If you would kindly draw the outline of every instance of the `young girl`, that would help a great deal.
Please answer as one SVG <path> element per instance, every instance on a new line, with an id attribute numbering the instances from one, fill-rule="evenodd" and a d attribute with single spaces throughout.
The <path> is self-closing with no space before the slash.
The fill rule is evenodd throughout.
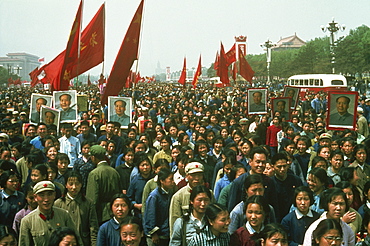
<path id="1" fill-rule="evenodd" d="M 153 163 L 154 163 L 159 159 L 168 159 L 166 160 L 170 163 L 172 162 L 171 151 L 172 141 L 170 136 L 169 135 L 165 135 L 167 136 L 164 136 L 160 143 L 161 143 L 161 146 L 162 150 L 155 154 L 153 158 Z"/>
<path id="2" fill-rule="evenodd" d="M 310 206 L 314 203 L 313 193 L 308 187 L 304 186 L 299 186 L 301 187 L 296 188 L 294 194 L 294 200 L 293 204 L 296 209 L 284 217 L 281 223 L 283 227 L 287 230 L 289 239 L 289 245 L 303 245 L 304 235 L 306 230 L 314 221 L 318 219 L 320 215 L 316 212 L 310 209 Z"/>
<path id="3" fill-rule="evenodd" d="M 277 153 L 278 143 L 277 137 L 277 133 L 282 130 L 281 123 L 281 118 L 277 116 L 276 115 L 273 119 L 273 124 L 267 128 L 266 139 L 266 145 L 270 146 L 270 150 L 271 156 L 273 156 Z"/>
<path id="4" fill-rule="evenodd" d="M 116 170 L 119 174 L 121 178 L 120 179 L 121 186 L 123 194 L 126 194 L 128 188 L 130 184 L 130 176 L 132 171 L 134 167 L 133 161 L 134 159 L 134 150 L 131 148 L 127 148 L 125 153 L 121 154 L 117 159 L 116 164 Z"/>
<path id="5" fill-rule="evenodd" d="M 204 245 L 202 246 L 223 245 L 228 245 L 230 241 L 230 235 L 228 232 L 228 226 L 230 223 L 230 217 L 227 208 L 219 204 L 215 203 L 209 205 L 206 209 L 205 213 L 207 220 L 207 226 L 200 233 L 196 235 L 191 239 L 187 245 L 189 246 Z"/>
<path id="6" fill-rule="evenodd" d="M 152 166 L 149 157 L 144 153 L 146 152 L 137 152 L 136 154 L 135 152 L 134 162 L 139 171 L 138 175 L 134 177 L 128 189 L 127 194 L 131 201 L 134 208 L 135 215 L 141 218 L 142 198 L 143 191 L 146 183 L 152 178 L 155 176 L 152 173 Z"/>
<path id="7" fill-rule="evenodd" d="M 288 246 L 288 239 L 287 234 L 283 227 L 279 224 L 273 223 L 269 224 L 267 224 L 261 232 L 256 234 L 252 238 L 256 240 L 256 246 L 270 246 L 275 245 L 284 246 Z"/>
<path id="8" fill-rule="evenodd" d="M 48 163 L 52 163 L 56 164 L 56 157 L 58 153 L 58 151 L 56 147 L 54 146 L 50 146 L 46 148 L 45 149 L 45 153 L 48 160 Z"/>
<path id="9" fill-rule="evenodd" d="M 357 175 L 356 169 L 353 167 L 343 167 L 340 171 L 341 181 L 348 181 L 352 186 L 353 198 L 353 202 L 351 206 L 353 208 L 357 210 L 363 203 L 363 192 L 359 189 L 358 184 L 359 177 Z"/>
<path id="10" fill-rule="evenodd" d="M 70 161 L 68 155 L 64 153 L 58 153 L 56 158 L 58 170 L 57 178 L 56 176 L 55 181 L 60 183 L 63 185 L 65 185 L 65 177 L 64 177 L 68 172 L 68 166 L 70 163 Z"/>
<path id="11" fill-rule="evenodd" d="M 121 240 L 124 246 L 139 246 L 142 238 L 143 236 L 143 226 L 141 220 L 135 217 L 129 216 L 127 216 L 120 224 L 120 230 Z"/>
<path id="12" fill-rule="evenodd" d="M 255 196 L 248 197 L 248 199 L 244 205 L 244 212 L 246 216 L 247 220 L 246 225 L 237 229 L 231 236 L 230 241 L 230 245 L 241 246 L 254 246 L 255 244 L 251 237 L 255 233 L 259 233 L 263 227 L 265 220 L 266 216 L 268 216 L 270 209 L 268 204 L 266 200 L 261 196 Z"/>
<path id="13" fill-rule="evenodd" d="M 216 182 L 215 188 L 214 191 L 215 199 L 218 200 L 220 193 L 224 187 L 226 187 L 231 182 L 229 177 L 231 169 L 235 166 L 234 158 L 230 157 L 229 157 L 223 162 L 223 166 L 222 173 L 219 174 L 220 179 Z"/>
<path id="14" fill-rule="evenodd" d="M 308 170 L 310 158 L 311 158 L 311 154 L 307 153 L 308 148 L 311 146 L 311 142 L 309 138 L 305 136 L 302 136 L 298 138 L 297 143 L 297 147 L 298 153 L 293 155 L 295 156 L 294 157 L 298 162 L 300 166 L 302 171 L 303 177 L 307 177 Z"/>
<path id="15" fill-rule="evenodd" d="M 327 170 L 327 173 L 329 177 L 333 180 L 334 184 L 336 184 L 340 182 L 341 180 L 339 173 L 340 170 L 343 166 L 344 157 L 343 153 L 339 150 L 334 150 L 336 151 L 332 151 L 329 159 L 330 165 Z"/>
<path id="16" fill-rule="evenodd" d="M 81 236 L 84 245 L 94 245 L 96 242 L 97 233 L 98 229 L 98 223 L 96 211 L 95 206 L 91 200 L 87 199 L 81 194 L 82 184 L 82 176 L 77 172 L 73 171 L 66 174 L 66 192 L 65 196 L 55 201 L 54 206 L 62 208 L 68 211 L 72 215 L 71 218 L 75 224 L 76 228 Z"/>
<path id="17" fill-rule="evenodd" d="M 98 232 L 97 240 L 96 244 L 97 246 L 114 245 L 120 245 L 121 238 L 120 235 L 120 223 L 124 221 L 126 217 L 128 217 L 130 213 L 131 209 L 131 203 L 128 197 L 124 194 L 117 194 L 112 197 L 110 204 L 110 206 L 113 216 L 113 218 L 101 225 Z M 121 234 L 122 236 L 122 231 Z"/>
<path id="18" fill-rule="evenodd" d="M 180 153 L 180 154 L 178 157 L 177 170 L 174 174 L 174 181 L 177 186 L 181 181 L 185 180 L 185 175 L 186 177 L 185 171 L 185 167 L 189 162 L 189 156 L 184 153 Z M 178 187 L 179 189 L 181 188 L 179 187 Z"/>
<path id="19" fill-rule="evenodd" d="M 169 230 L 169 207 L 171 198 L 173 194 L 173 189 L 175 185 L 173 178 L 173 173 L 169 169 L 163 168 L 158 172 L 157 187 L 150 194 L 146 201 L 146 209 L 144 213 L 144 229 L 145 235 L 150 235 L 147 239 L 149 245 L 152 243 L 156 245 L 168 245 L 170 237 Z"/>
<path id="20" fill-rule="evenodd" d="M 321 168 L 317 167 L 315 167 L 309 172 L 307 181 L 308 185 L 308 186 L 313 193 L 314 197 L 314 201 L 311 207 L 312 210 L 320 214 L 321 214 L 325 211 L 324 210 L 320 208 L 320 194 L 326 189 L 328 178 L 325 170 Z"/>

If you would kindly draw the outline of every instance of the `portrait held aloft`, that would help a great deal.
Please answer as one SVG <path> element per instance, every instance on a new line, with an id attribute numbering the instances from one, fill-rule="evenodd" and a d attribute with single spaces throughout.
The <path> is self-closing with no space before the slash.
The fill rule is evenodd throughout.
<path id="1" fill-rule="evenodd" d="M 256 114 L 267 113 L 266 102 L 266 95 L 267 89 L 249 89 L 248 92 L 248 103 L 249 101 L 248 108 L 248 113 L 251 114 Z"/>
<path id="2" fill-rule="evenodd" d="M 272 98 L 272 107 L 273 105 L 272 113 L 274 117 L 278 112 L 278 116 L 282 117 L 280 118 L 285 118 L 286 120 L 290 120 L 290 106 L 291 98 L 287 97 L 280 97 L 276 98 Z"/>
<path id="3" fill-rule="evenodd" d="M 291 87 L 289 86 L 285 86 L 283 96 L 286 97 L 291 98 L 291 109 L 295 109 L 296 108 L 300 91 L 300 88 Z"/>
<path id="4" fill-rule="evenodd" d="M 354 92 L 345 92 L 347 93 L 339 92 L 333 92 L 329 94 L 329 98 L 328 123 L 328 127 L 335 128 L 344 128 L 353 129 L 355 128 L 356 118 L 355 118 L 357 107 L 357 96 L 358 98 L 357 92 L 353 93 Z"/>
<path id="5" fill-rule="evenodd" d="M 60 122 L 63 123 L 69 122 L 73 122 L 77 121 L 77 112 L 76 108 L 77 102 L 77 96 L 76 91 L 71 90 L 69 91 L 60 91 L 54 92 L 53 97 L 54 95 L 55 108 L 60 109 L 61 113 L 60 114 Z"/>
<path id="6" fill-rule="evenodd" d="M 130 115 L 131 109 L 131 98 L 125 97 L 109 97 L 108 105 L 109 115 L 109 121 L 118 122 L 120 123 L 122 128 L 128 127 L 128 125 L 131 121 L 131 113 Z"/>
<path id="7" fill-rule="evenodd" d="M 31 95 L 31 105 L 30 122 L 33 123 L 40 123 L 41 117 L 41 108 L 42 106 L 46 106 L 50 107 L 52 103 L 52 96 L 48 95 L 36 94 L 35 93 Z"/>
<path id="8" fill-rule="evenodd" d="M 46 106 L 42 106 L 41 109 L 41 122 L 42 122 L 49 126 L 52 125 L 58 126 L 57 127 L 58 131 L 59 130 L 59 126 L 60 114 L 61 113 L 60 110 L 52 108 Z"/>

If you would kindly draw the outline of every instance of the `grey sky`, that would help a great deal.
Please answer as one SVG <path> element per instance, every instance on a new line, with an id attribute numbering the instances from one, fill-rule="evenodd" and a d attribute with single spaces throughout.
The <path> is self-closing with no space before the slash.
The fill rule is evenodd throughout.
<path id="1" fill-rule="evenodd" d="M 248 43 L 248 54 L 258 54 L 264 52 L 259 45 L 269 39 L 276 43 L 281 37 L 291 36 L 296 32 L 298 36 L 305 41 L 324 36 L 329 34 L 321 32 L 320 25 L 326 25 L 334 17 L 337 22 L 347 25 L 346 31 L 340 32 L 339 36 L 348 34 L 348 29 L 353 29 L 364 24 L 370 26 L 370 20 L 367 16 L 370 12 L 370 5 L 368 0 L 320 0 L 180 0 L 146 0 L 144 6 L 144 16 L 139 63 L 139 69 L 142 75 L 150 76 L 154 73 L 159 60 L 162 69 L 170 65 L 171 71 L 182 70 L 183 56 L 187 56 L 187 68 L 197 67 L 199 54 L 202 54 L 202 66 L 209 67 L 213 60 L 222 40 L 226 50 L 231 47 L 234 41 L 234 36 L 246 35 Z M 10 52 L 26 52 L 42 57 L 48 62 L 65 49 L 72 24 L 79 4 L 79 0 L 0 0 L 0 57 Z M 109 74 L 126 31 L 140 0 L 106 0 L 106 33 L 105 74 Z M 83 29 L 104 1 L 99 0 L 84 0 Z M 103 66 L 99 65 L 89 73 L 99 74 Z"/>

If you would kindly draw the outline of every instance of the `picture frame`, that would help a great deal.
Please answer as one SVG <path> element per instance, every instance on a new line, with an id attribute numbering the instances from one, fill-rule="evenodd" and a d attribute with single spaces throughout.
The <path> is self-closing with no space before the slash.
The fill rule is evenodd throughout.
<path id="1" fill-rule="evenodd" d="M 41 117 L 41 106 L 44 105 L 50 107 L 52 106 L 53 102 L 53 96 L 49 95 L 46 95 L 42 94 L 32 93 L 31 97 L 31 101 L 29 119 L 30 123 L 35 124 L 36 124 L 40 123 Z"/>
<path id="2" fill-rule="evenodd" d="M 358 92 L 352 91 L 344 92 L 339 91 L 335 92 L 328 92 L 328 98 L 327 123 L 327 130 L 335 130 L 346 129 L 355 130 L 356 124 L 357 108 L 358 96 Z"/>
<path id="3" fill-rule="evenodd" d="M 248 103 L 248 114 L 267 114 L 267 88 L 250 88 L 252 89 L 248 89 L 247 93 Z"/>
<path id="4" fill-rule="evenodd" d="M 88 111 L 88 99 L 87 95 L 77 95 L 77 108 L 79 112 L 83 112 Z"/>
<path id="5" fill-rule="evenodd" d="M 285 118 L 287 120 L 285 121 L 290 121 L 291 112 L 290 107 L 291 109 L 291 98 L 289 97 L 277 97 L 271 99 L 272 112 L 272 116 L 273 118 L 276 112 L 280 112 L 280 116 Z"/>
<path id="6" fill-rule="evenodd" d="M 111 96 L 109 97 L 108 98 L 108 121 L 118 122 L 121 124 L 121 128 L 127 129 L 128 128 L 128 124 L 132 122 L 132 98 L 128 97 L 119 97 Z"/>
<path id="7" fill-rule="evenodd" d="M 284 88 L 283 97 L 288 97 L 292 99 L 291 104 L 290 110 L 295 110 L 298 104 L 299 96 L 301 89 L 302 88 L 297 87 L 285 86 Z"/>
<path id="8" fill-rule="evenodd" d="M 47 125 L 56 125 L 57 129 L 57 132 L 59 132 L 60 120 L 60 115 L 61 111 L 57 109 L 45 106 L 41 106 L 41 121 Z"/>
<path id="9" fill-rule="evenodd" d="M 54 104 L 54 108 L 60 110 L 60 123 L 73 123 L 77 122 L 77 94 L 76 90 L 69 90 L 67 91 L 54 91 L 53 94 Z"/>

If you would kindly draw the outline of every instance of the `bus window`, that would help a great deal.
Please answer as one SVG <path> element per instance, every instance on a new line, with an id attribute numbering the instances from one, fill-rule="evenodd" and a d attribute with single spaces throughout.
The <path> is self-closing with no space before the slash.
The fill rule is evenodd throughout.
<path id="1" fill-rule="evenodd" d="M 308 79 L 305 79 L 304 81 L 304 85 L 308 86 Z"/>
<path id="2" fill-rule="evenodd" d="M 299 85 L 303 85 L 303 79 L 300 79 L 299 81 Z"/>
<path id="3" fill-rule="evenodd" d="M 310 86 L 313 86 L 314 84 L 314 80 L 312 79 L 310 79 Z"/>
<path id="4" fill-rule="evenodd" d="M 315 79 L 315 86 L 319 86 L 319 80 L 317 79 Z"/>
<path id="5" fill-rule="evenodd" d="M 323 86 L 323 81 L 324 80 L 320 79 L 320 86 Z"/>
<path id="6" fill-rule="evenodd" d="M 341 80 L 332 80 L 331 83 L 331 85 L 343 85 L 343 81 Z"/>

